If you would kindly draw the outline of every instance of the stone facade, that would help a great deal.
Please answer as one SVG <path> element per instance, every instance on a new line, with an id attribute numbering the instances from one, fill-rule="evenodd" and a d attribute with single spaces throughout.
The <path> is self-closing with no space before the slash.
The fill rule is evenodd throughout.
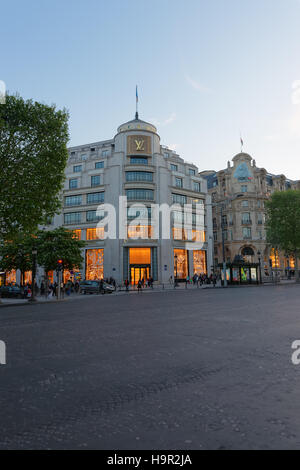
<path id="1" fill-rule="evenodd" d="M 133 276 L 153 277 L 154 281 L 166 283 L 173 276 L 177 265 L 178 277 L 183 273 L 192 276 L 197 269 L 210 273 L 213 262 L 212 255 L 212 211 L 210 197 L 207 191 L 207 180 L 200 175 L 196 166 L 186 162 L 175 152 L 160 144 L 160 138 L 154 126 L 139 119 L 135 119 L 120 126 L 114 139 L 69 148 L 69 158 L 66 170 L 66 180 L 62 196 L 64 202 L 62 214 L 56 216 L 50 229 L 61 225 L 75 232 L 86 244 L 84 255 L 85 262 L 80 274 L 82 279 L 93 279 L 113 277 L 119 283 L 123 283 L 126 278 L 133 282 Z M 124 238 L 120 236 L 122 224 L 133 222 L 135 209 L 128 213 L 127 221 L 120 217 L 119 196 L 127 196 L 128 205 L 144 205 L 150 212 L 152 204 L 165 204 L 169 206 L 176 202 L 179 206 L 198 203 L 202 205 L 201 225 L 201 234 L 193 240 L 176 238 L 171 218 L 170 239 L 163 239 L 161 231 L 162 214 L 159 214 L 149 222 L 147 213 L 140 229 L 129 228 Z M 97 225 L 101 217 L 97 212 L 98 207 L 102 202 L 112 204 L 116 211 L 116 239 L 104 239 L 101 233 L 97 232 Z M 147 240 L 134 236 L 146 231 L 149 235 Z M 190 225 L 190 231 L 194 234 L 194 215 Z"/>
<path id="2" fill-rule="evenodd" d="M 265 220 L 265 202 L 274 191 L 281 191 L 300 188 L 300 182 L 287 179 L 284 175 L 274 175 L 269 173 L 263 168 L 258 168 L 254 159 L 246 153 L 240 153 L 233 158 L 232 163 L 228 162 L 226 169 L 217 172 L 213 171 L 205 171 L 200 173 L 202 177 L 206 178 L 208 183 L 208 190 L 212 197 L 213 213 L 214 261 L 215 268 L 223 261 L 222 227 L 224 231 L 225 247 L 225 262 L 232 262 L 238 256 L 243 256 L 248 262 L 261 262 L 262 274 L 270 274 L 273 268 L 279 268 L 283 275 L 293 268 L 293 260 L 282 253 L 277 253 L 266 243 Z"/>

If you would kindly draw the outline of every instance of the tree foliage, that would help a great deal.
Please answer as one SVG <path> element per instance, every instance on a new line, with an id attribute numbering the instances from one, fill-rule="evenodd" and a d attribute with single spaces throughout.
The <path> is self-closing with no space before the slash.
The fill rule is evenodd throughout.
<path id="1" fill-rule="evenodd" d="M 79 240 L 75 238 L 73 233 L 63 228 L 58 228 L 51 231 L 38 230 L 34 235 L 30 234 L 17 234 L 10 240 L 3 241 L 0 245 L 1 268 L 6 271 L 19 270 L 23 273 L 32 269 L 32 250 L 37 249 L 37 263 L 44 268 L 46 272 L 57 269 L 58 260 L 62 258 L 64 269 L 71 270 L 81 267 L 83 259 L 81 249 L 85 246 L 85 242 Z"/>
<path id="2" fill-rule="evenodd" d="M 81 249 L 85 246 L 85 242 L 75 238 L 73 233 L 66 229 L 61 227 L 51 231 L 38 231 L 38 238 L 37 251 L 38 249 L 37 260 L 39 265 L 43 266 L 46 272 L 56 269 L 58 260 L 62 258 L 63 264 L 63 268 L 67 270 L 72 270 L 76 268 L 81 268 L 83 260 Z"/>
<path id="3" fill-rule="evenodd" d="M 22 274 L 21 278 L 23 278 L 23 275 L 26 271 L 30 271 L 32 268 L 32 250 L 35 243 L 35 239 L 30 235 L 21 234 L 17 234 L 10 240 L 2 241 L 0 246 L 1 264 L 1 269 L 9 272 L 13 270 L 20 270 Z"/>
<path id="4" fill-rule="evenodd" d="M 1 193 L 0 202 L 0 238 L 9 238 L 19 232 L 33 232 L 39 224 L 43 224 L 56 213 L 60 205 L 60 193 L 64 179 L 64 172 L 68 156 L 67 149 L 68 135 L 68 113 L 64 110 L 57 110 L 55 106 L 50 106 L 29 100 L 25 101 L 21 96 L 7 95 L 5 104 L 0 105 L 0 189 Z"/>
<path id="5" fill-rule="evenodd" d="M 274 192 L 270 199 L 266 204 L 266 220 L 267 240 L 273 247 L 278 248 L 288 254 L 292 254 L 295 256 L 296 266 L 296 271 L 298 271 L 298 261 L 300 250 L 300 190 L 290 190 L 282 192 Z"/>

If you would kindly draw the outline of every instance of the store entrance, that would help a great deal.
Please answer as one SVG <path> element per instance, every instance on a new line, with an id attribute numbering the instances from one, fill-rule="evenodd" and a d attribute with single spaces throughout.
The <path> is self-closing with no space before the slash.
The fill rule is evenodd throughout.
<path id="1" fill-rule="evenodd" d="M 145 283 L 150 277 L 151 266 L 149 265 L 130 265 L 130 280 L 131 284 L 135 285 L 137 284 L 139 280 L 143 280 L 144 278 Z"/>

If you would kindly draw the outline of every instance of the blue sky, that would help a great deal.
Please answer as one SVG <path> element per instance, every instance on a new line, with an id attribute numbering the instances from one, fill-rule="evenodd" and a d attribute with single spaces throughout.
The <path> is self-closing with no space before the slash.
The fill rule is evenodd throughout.
<path id="1" fill-rule="evenodd" d="M 134 117 L 135 109 L 135 84 L 139 85 L 139 103 L 140 117 L 157 125 L 162 144 L 174 147 L 183 158 L 197 164 L 200 170 L 225 168 L 227 163 L 240 149 L 240 131 L 245 143 L 245 150 L 255 158 L 258 165 L 276 173 L 284 173 L 291 178 L 300 180 L 300 0 L 295 0 L 71 0 L 12 0 L 1 5 L 1 65 L 0 80 L 4 80 L 9 92 L 18 92 L 23 96 L 67 108 L 70 113 L 70 145 L 76 145 L 112 138 L 120 124 Z"/>

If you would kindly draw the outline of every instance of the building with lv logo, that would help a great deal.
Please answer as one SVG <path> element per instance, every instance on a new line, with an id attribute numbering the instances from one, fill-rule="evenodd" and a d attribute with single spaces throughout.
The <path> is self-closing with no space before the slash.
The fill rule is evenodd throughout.
<path id="1" fill-rule="evenodd" d="M 84 265 L 80 274 L 81 278 L 90 280 L 113 277 L 118 283 L 122 283 L 127 279 L 132 283 L 152 277 L 154 281 L 167 283 L 172 278 L 184 279 L 197 273 L 210 273 L 212 264 L 212 223 L 210 197 L 207 192 L 207 180 L 200 176 L 196 166 L 186 162 L 172 150 L 161 145 L 155 126 L 139 119 L 137 114 L 135 119 L 121 125 L 113 139 L 70 148 L 63 194 L 63 211 L 49 228 L 61 225 L 73 231 L 78 238 L 86 241 L 84 252 Z M 105 238 L 106 226 L 100 226 L 106 214 L 101 209 L 101 204 L 111 204 L 115 209 L 116 221 L 115 238 Z M 65 273 L 65 280 L 79 275 L 75 273 Z M 181 212 L 185 204 L 190 205 L 187 214 Z M 170 212 L 168 225 L 168 209 Z"/>

